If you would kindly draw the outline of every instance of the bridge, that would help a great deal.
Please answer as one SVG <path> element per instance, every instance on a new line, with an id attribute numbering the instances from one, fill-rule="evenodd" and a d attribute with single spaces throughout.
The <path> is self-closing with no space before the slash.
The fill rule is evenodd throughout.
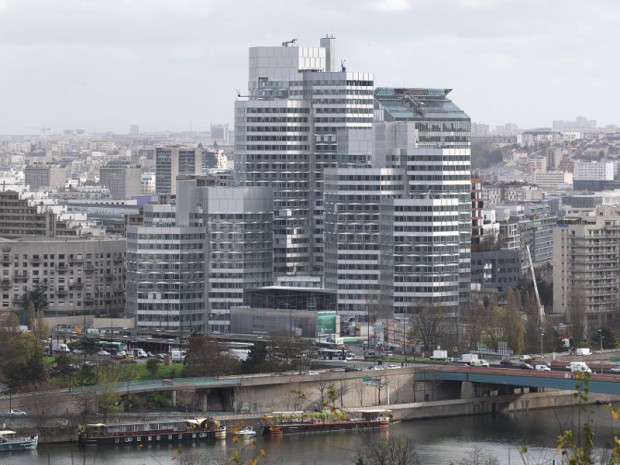
<path id="1" fill-rule="evenodd" d="M 197 378 L 180 378 L 156 380 L 132 381 L 110 384 L 83 386 L 69 389 L 73 393 L 89 393 L 87 392 L 100 393 L 114 391 L 120 394 L 131 394 L 158 391 L 175 391 L 218 388 L 229 388 L 241 385 L 241 378 L 237 377 L 226 377 L 222 378 L 210 377 L 199 377 Z"/>
<path id="2" fill-rule="evenodd" d="M 537 388 L 544 388 L 575 391 L 579 388 L 583 388 L 585 382 L 577 378 L 575 373 L 564 371 L 547 371 L 543 372 L 513 368 L 476 367 L 447 365 L 443 366 L 435 365 L 433 366 L 419 366 L 414 375 L 415 381 L 448 381 L 478 383 L 499 386 L 507 386 Z M 620 395 L 620 376 L 611 374 L 602 374 L 592 373 L 587 379 L 589 392 L 613 395 Z"/>

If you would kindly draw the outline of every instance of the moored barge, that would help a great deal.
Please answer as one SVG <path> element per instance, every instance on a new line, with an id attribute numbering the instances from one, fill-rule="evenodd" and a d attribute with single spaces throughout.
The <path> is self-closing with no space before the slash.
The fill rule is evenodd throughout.
<path id="1" fill-rule="evenodd" d="M 226 427 L 220 425 L 219 421 L 205 418 L 198 419 L 173 419 L 109 424 L 103 423 L 88 424 L 80 428 L 78 439 L 79 444 L 85 446 L 140 444 L 144 445 L 167 442 L 194 441 L 206 441 L 226 438 Z"/>
<path id="2" fill-rule="evenodd" d="M 263 418 L 262 435 L 281 435 L 328 432 L 378 428 L 385 429 L 389 427 L 390 421 L 389 411 L 380 409 L 369 409 L 352 412 L 348 418 L 346 413 L 339 410 L 314 413 L 300 411 L 294 412 L 276 412 Z"/>

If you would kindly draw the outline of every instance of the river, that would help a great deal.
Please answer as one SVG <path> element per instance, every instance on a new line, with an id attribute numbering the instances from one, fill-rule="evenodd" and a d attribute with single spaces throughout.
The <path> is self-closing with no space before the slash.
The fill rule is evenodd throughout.
<path id="1" fill-rule="evenodd" d="M 257 438 L 257 447 L 265 450 L 270 463 L 286 465 L 330 465 L 353 464 L 351 458 L 355 451 L 359 450 L 366 437 L 379 438 L 386 434 L 411 438 L 423 465 L 446 465 L 459 462 L 476 446 L 497 457 L 500 464 L 550 464 L 559 457 L 555 449 L 559 432 L 568 427 L 575 418 L 575 409 L 565 408 L 553 410 L 549 409 L 509 414 L 488 415 L 396 423 L 391 426 L 389 432 L 372 431 L 364 433 L 341 433 L 292 436 L 281 438 Z M 132 446 L 81 449 L 68 445 L 40 445 L 37 451 L 0 454 L 0 465 L 179 465 L 173 459 L 176 449 L 172 446 L 150 446 L 143 448 Z M 602 445 L 612 432 L 613 422 L 610 412 L 605 406 L 595 405 L 587 407 L 594 412 L 592 417 L 596 426 L 598 442 Z M 218 443 L 190 445 L 184 447 L 197 453 L 215 457 L 222 456 L 238 446 L 229 439 Z M 520 456 L 519 448 L 524 445 L 528 447 L 525 463 Z"/>

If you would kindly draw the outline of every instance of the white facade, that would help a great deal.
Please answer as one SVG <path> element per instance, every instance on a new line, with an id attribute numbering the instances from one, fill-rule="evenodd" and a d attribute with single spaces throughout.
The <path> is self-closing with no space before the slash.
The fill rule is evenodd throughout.
<path id="1" fill-rule="evenodd" d="M 576 161 L 574 164 L 574 179 L 577 180 L 600 181 L 608 181 L 614 179 L 614 162 L 594 162 Z"/>

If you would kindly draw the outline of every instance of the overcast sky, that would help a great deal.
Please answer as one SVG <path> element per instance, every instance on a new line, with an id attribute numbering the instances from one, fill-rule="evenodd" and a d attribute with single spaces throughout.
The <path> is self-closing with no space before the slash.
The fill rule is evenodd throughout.
<path id="1" fill-rule="evenodd" d="M 249 46 L 276 45 L 296 37 L 299 45 L 318 46 L 319 39 L 327 33 L 335 35 L 338 59 L 345 59 L 349 71 L 374 72 L 376 86 L 396 86 L 452 88 L 451 99 L 469 114 L 473 121 L 495 125 L 513 122 L 524 128 L 550 126 L 554 119 L 572 120 L 581 114 L 602 124 L 620 123 L 620 1 L 612 0 L 225 0 L 0 0 L 0 134 L 38 133 L 30 127 L 50 126 L 53 133 L 72 128 L 127 133 L 131 124 L 138 124 L 142 132 L 166 130 L 208 129 L 210 123 L 233 122 L 234 90 L 247 88 Z"/>

